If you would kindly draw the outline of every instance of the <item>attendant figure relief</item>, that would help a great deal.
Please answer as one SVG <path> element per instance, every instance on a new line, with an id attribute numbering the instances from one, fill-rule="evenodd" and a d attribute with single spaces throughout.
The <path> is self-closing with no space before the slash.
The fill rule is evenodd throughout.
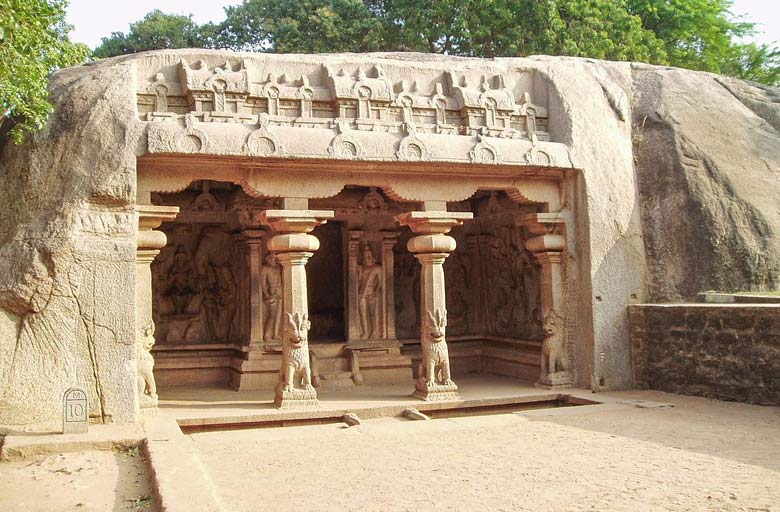
<path id="1" fill-rule="evenodd" d="M 363 253 L 363 265 L 358 268 L 359 278 L 358 300 L 361 334 L 361 339 L 374 339 L 382 336 L 381 323 L 382 319 L 381 308 L 382 304 L 381 295 L 383 290 L 382 275 L 382 265 L 377 263 L 370 246 L 366 243 Z"/>
<path id="2" fill-rule="evenodd" d="M 263 300 L 265 309 L 264 322 L 264 340 L 279 340 L 282 315 L 282 302 L 283 298 L 282 275 L 280 265 L 277 258 L 274 254 L 269 252 L 265 258 L 266 264 L 261 267 L 260 274 L 260 280 Z"/>

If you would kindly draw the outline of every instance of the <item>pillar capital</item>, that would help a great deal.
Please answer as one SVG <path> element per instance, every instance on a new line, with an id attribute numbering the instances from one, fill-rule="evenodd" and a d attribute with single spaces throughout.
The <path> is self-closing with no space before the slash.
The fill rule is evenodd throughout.
<path id="1" fill-rule="evenodd" d="M 515 217 L 515 225 L 519 227 L 525 227 L 530 235 L 543 235 L 555 233 L 558 234 L 565 230 L 566 221 L 566 217 L 558 211 L 551 213 L 539 213 L 525 214 Z"/>
<path id="2" fill-rule="evenodd" d="M 282 233 L 309 233 L 317 226 L 326 222 L 335 216 L 334 212 L 329 210 L 288 210 L 266 210 L 261 214 L 260 219 L 262 223 L 267 225 L 277 232 Z"/>
<path id="3" fill-rule="evenodd" d="M 164 233 L 156 230 L 163 222 L 173 220 L 179 212 L 179 207 L 172 206 L 136 205 L 136 212 L 138 219 L 138 231 L 136 240 L 138 252 L 138 256 L 143 256 L 144 261 L 151 255 L 150 263 L 162 247 L 166 245 L 167 239 Z"/>
<path id="4" fill-rule="evenodd" d="M 469 220 L 473 218 L 473 214 L 469 212 L 426 211 L 411 211 L 396 216 L 396 220 L 403 226 L 409 226 L 413 233 L 418 234 L 432 235 L 439 234 L 446 234 L 454 227 L 461 225 L 465 220 Z"/>

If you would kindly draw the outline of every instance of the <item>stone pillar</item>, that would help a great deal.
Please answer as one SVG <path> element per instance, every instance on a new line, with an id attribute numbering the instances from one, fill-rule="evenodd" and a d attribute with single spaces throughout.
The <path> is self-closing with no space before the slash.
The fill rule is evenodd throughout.
<path id="1" fill-rule="evenodd" d="M 415 256 L 421 264 L 421 289 L 420 312 L 422 359 L 419 369 L 416 389 L 412 396 L 429 401 L 458 399 L 457 388 L 451 377 L 450 364 L 445 334 L 447 319 L 443 263 L 447 257 L 456 247 L 455 239 L 446 235 L 452 228 L 473 217 L 470 212 L 424 211 L 413 211 L 395 217 L 401 225 L 406 225 L 417 235 L 409 240 L 407 247 Z"/>
<path id="2" fill-rule="evenodd" d="M 148 413 L 156 410 L 158 399 L 153 373 L 154 361 L 150 351 L 155 342 L 154 334 L 155 330 L 153 319 L 153 303 L 151 263 L 168 241 L 164 232 L 154 230 L 164 222 L 173 220 L 179 211 L 179 207 L 143 205 L 136 205 L 136 211 L 139 223 L 137 237 L 135 296 L 136 296 L 137 368 L 137 392 L 141 413 Z"/>
<path id="3" fill-rule="evenodd" d="M 267 248 L 276 255 L 282 266 L 283 282 L 283 327 L 282 366 L 275 392 L 275 404 L 280 408 L 293 408 L 318 406 L 316 390 L 312 385 L 308 340 L 309 329 L 307 285 L 305 266 L 308 260 L 319 247 L 317 238 L 309 234 L 315 227 L 334 217 L 334 212 L 292 208 L 281 210 L 267 210 L 262 214 L 261 221 L 279 234 L 270 239 Z M 308 200 L 291 200 L 287 199 L 284 206 L 308 206 Z"/>
<path id="4" fill-rule="evenodd" d="M 399 233 L 393 232 L 382 232 L 382 263 L 384 272 L 383 279 L 384 301 L 384 328 L 385 338 L 392 340 L 397 339 L 395 328 L 395 312 L 394 271 L 394 249 Z"/>
<path id="5" fill-rule="evenodd" d="M 359 251 L 364 233 L 362 230 L 350 230 L 347 245 L 348 266 L 347 279 L 348 283 L 347 298 L 347 330 L 348 340 L 359 340 L 361 337 L 361 333 L 358 309 L 358 291 L 360 283 L 358 279 Z"/>
<path id="6" fill-rule="evenodd" d="M 566 244 L 565 234 L 565 220 L 559 215 L 552 213 L 538 213 L 519 217 L 516 221 L 517 226 L 524 226 L 531 236 L 526 242 L 526 248 L 537 258 L 542 268 L 540 288 L 543 324 L 545 335 L 542 349 L 540 378 L 537 384 L 541 387 L 556 388 L 570 387 L 572 383 L 571 368 L 566 345 L 566 316 L 563 263 Z"/>
<path id="7" fill-rule="evenodd" d="M 250 274 L 249 303 L 249 352 L 262 351 L 264 338 L 263 337 L 264 323 L 262 289 L 261 278 L 261 271 L 263 260 L 262 248 L 264 231 L 260 230 L 244 230 L 244 234 L 246 238 L 245 240 L 248 250 L 248 265 Z"/>

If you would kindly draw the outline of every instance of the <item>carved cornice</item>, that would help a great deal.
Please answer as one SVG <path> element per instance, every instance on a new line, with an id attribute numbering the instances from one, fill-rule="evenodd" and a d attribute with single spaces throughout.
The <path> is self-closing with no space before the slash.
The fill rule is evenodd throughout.
<path id="1" fill-rule="evenodd" d="M 486 69 L 482 76 L 443 71 L 423 85 L 411 80 L 390 81 L 379 64 L 353 67 L 321 66 L 316 69 L 280 64 L 276 67 L 252 58 L 226 56 L 227 62 L 213 66 L 202 59 L 192 64 L 183 59 L 139 78 L 138 111 L 142 120 L 148 121 L 148 149 L 149 153 L 235 155 L 257 158 L 332 158 L 342 160 L 399 161 L 441 161 L 571 167 L 567 146 L 549 141 L 547 107 L 532 101 L 529 81 L 522 71 L 507 75 Z M 281 73 L 286 67 L 290 74 Z"/>

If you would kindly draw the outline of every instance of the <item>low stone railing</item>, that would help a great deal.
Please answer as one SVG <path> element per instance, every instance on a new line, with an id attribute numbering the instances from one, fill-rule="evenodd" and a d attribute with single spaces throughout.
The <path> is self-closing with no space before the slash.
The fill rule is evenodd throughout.
<path id="1" fill-rule="evenodd" d="M 636 387 L 767 405 L 780 405 L 780 304 L 644 304 L 629 306 L 634 378 Z"/>

